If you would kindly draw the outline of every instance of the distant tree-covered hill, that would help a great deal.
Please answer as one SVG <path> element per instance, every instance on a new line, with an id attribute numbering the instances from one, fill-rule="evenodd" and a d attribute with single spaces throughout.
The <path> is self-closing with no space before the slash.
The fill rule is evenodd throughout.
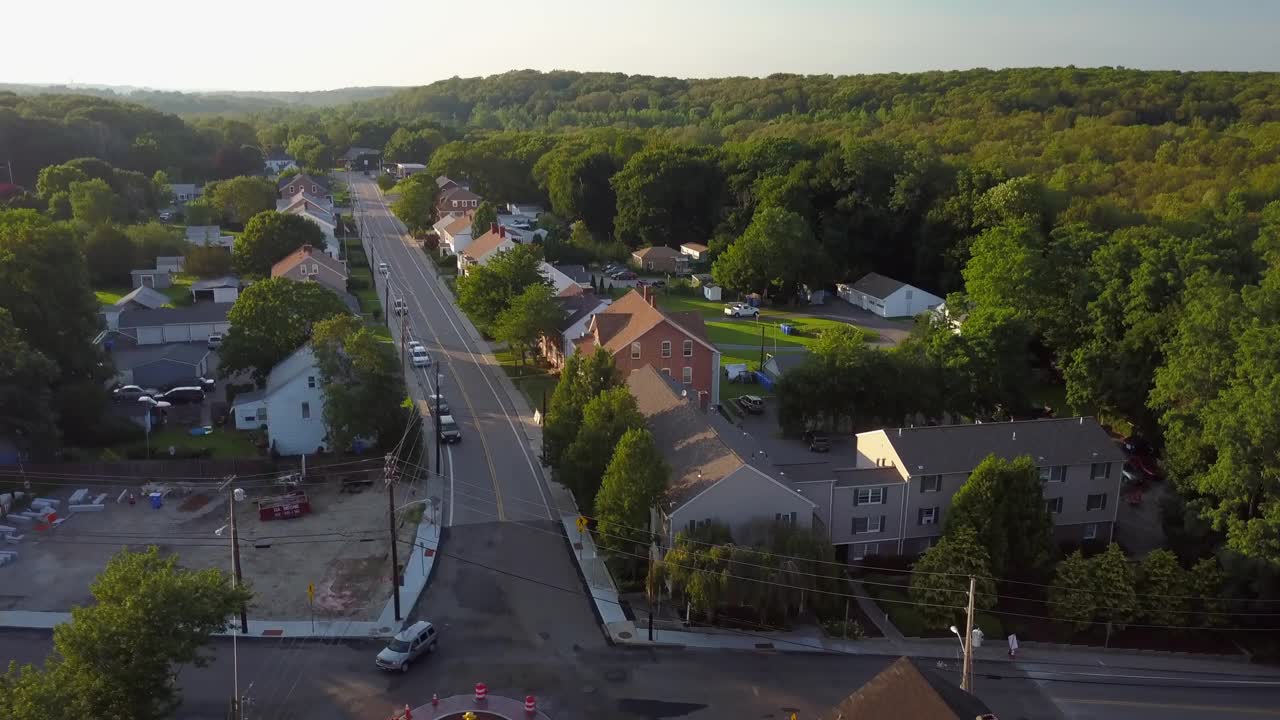
<path id="1" fill-rule="evenodd" d="M 0 83 L 0 92 L 7 91 L 22 95 L 54 94 L 63 95 L 81 95 L 125 101 L 162 112 L 184 115 L 246 113 L 283 108 L 313 108 L 328 107 L 379 98 L 395 93 L 400 88 L 390 87 L 361 87 L 309 92 L 261 92 L 241 91 L 195 92 L 160 91 L 147 89 L 79 86 L 43 86 Z"/>

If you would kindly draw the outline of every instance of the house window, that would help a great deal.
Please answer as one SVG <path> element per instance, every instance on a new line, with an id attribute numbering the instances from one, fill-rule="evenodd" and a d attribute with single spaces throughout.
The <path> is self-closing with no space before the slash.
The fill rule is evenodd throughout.
<path id="1" fill-rule="evenodd" d="M 881 515 L 869 517 L 856 517 L 852 518 L 852 532 L 855 534 L 883 532 L 885 517 Z"/>
<path id="2" fill-rule="evenodd" d="M 1107 494 L 1103 493 L 1091 494 L 1087 496 L 1086 503 L 1086 510 L 1089 511 L 1105 509 L 1107 502 Z"/>
<path id="3" fill-rule="evenodd" d="M 671 341 L 663 340 L 661 343 L 661 357 L 666 358 L 670 358 L 672 355 L 672 346 Z"/>
<path id="4" fill-rule="evenodd" d="M 938 523 L 939 514 L 939 507 L 932 507 L 930 508 L 920 508 L 918 511 L 918 525 L 932 525 Z"/>
<path id="5" fill-rule="evenodd" d="M 909 301 L 912 300 L 913 296 L 913 291 L 909 289 L 908 288 L 905 292 L 905 299 Z"/>
<path id="6" fill-rule="evenodd" d="M 265 423 L 267 420 L 267 408 L 265 406 L 257 408 L 256 417 L 257 421 Z"/>
<path id="7" fill-rule="evenodd" d="M 925 475 L 921 477 L 921 492 L 925 493 L 940 492 L 941 488 L 941 475 Z"/>
<path id="8" fill-rule="evenodd" d="M 1083 539 L 1086 540 L 1093 540 L 1097 538 L 1098 526 L 1096 523 L 1091 523 L 1084 526 Z"/>
<path id="9" fill-rule="evenodd" d="M 311 410 L 309 402 L 301 402 L 301 411 L 302 419 L 307 420 L 311 419 Z"/>
<path id="10" fill-rule="evenodd" d="M 641 356 L 641 344 L 638 342 L 633 342 L 631 345 L 631 359 L 639 359 Z"/>
<path id="11" fill-rule="evenodd" d="M 1065 482 L 1065 466 L 1048 466 L 1038 468 L 1039 478 L 1041 482 Z"/>
<path id="12" fill-rule="evenodd" d="M 308 382 L 308 387 L 312 389 L 316 388 L 316 380 L 315 376 L 308 376 L 307 380 Z"/>
<path id="13" fill-rule="evenodd" d="M 687 366 L 682 369 L 682 384 L 688 385 L 692 383 L 692 368 Z"/>
<path id="14" fill-rule="evenodd" d="M 1045 502 L 1047 512 L 1051 514 L 1061 514 L 1063 507 L 1063 498 L 1059 497 L 1048 499 Z"/>
<path id="15" fill-rule="evenodd" d="M 288 194 L 293 194 L 294 192 L 294 186 L 290 185 L 289 185 L 287 189 Z"/>
<path id="16" fill-rule="evenodd" d="M 854 506 L 874 504 L 884 504 L 885 489 L 881 487 L 876 487 L 872 488 L 860 488 L 856 490 Z"/>
<path id="17" fill-rule="evenodd" d="M 867 543 L 863 544 L 854 544 L 853 560 L 862 560 L 869 556 L 879 555 L 878 549 L 879 543 Z"/>
<path id="18" fill-rule="evenodd" d="M 797 523 L 797 513 L 793 512 L 789 513 L 775 513 L 775 522 L 780 525 L 795 528 Z"/>
<path id="19" fill-rule="evenodd" d="M 319 188 L 313 184 L 312 188 L 313 194 L 318 194 L 319 192 Z"/>
<path id="20" fill-rule="evenodd" d="M 458 201 L 452 201 L 452 206 L 453 208 L 457 208 L 458 206 Z"/>
<path id="21" fill-rule="evenodd" d="M 669 368 L 662 368 L 661 370 L 662 374 L 668 378 L 672 377 L 671 376 L 671 369 Z"/>
<path id="22" fill-rule="evenodd" d="M 683 340 L 683 357 L 693 357 L 693 344 L 692 340 Z"/>
<path id="23" fill-rule="evenodd" d="M 1110 477 L 1111 467 L 1111 463 L 1093 463 L 1091 466 L 1090 475 L 1091 479 L 1105 479 Z"/>

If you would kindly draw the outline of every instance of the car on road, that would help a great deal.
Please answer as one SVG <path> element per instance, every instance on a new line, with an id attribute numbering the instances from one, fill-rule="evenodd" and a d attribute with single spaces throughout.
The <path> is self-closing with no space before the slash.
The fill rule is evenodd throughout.
<path id="1" fill-rule="evenodd" d="M 758 415 L 764 413 L 764 400 L 758 396 L 750 395 L 743 395 L 738 398 L 738 402 L 741 408 L 749 414 Z"/>
<path id="2" fill-rule="evenodd" d="M 207 394 L 213 392 L 216 387 L 216 380 L 204 377 L 195 377 L 172 382 L 160 385 L 159 391 L 166 391 L 181 387 L 198 387 Z"/>
<path id="3" fill-rule="evenodd" d="M 408 311 L 407 305 L 404 300 L 400 298 L 396 298 L 393 302 L 394 313 L 397 315 L 406 315 Z"/>
<path id="4" fill-rule="evenodd" d="M 146 389 L 136 385 L 125 385 L 115 389 L 112 393 L 112 400 L 119 402 L 135 402 L 144 397 L 153 397 L 160 392 L 156 389 Z"/>
<path id="5" fill-rule="evenodd" d="M 810 452 L 829 452 L 831 447 L 830 442 L 830 437 L 826 432 L 818 430 L 806 430 L 804 434 L 804 441 L 807 445 Z"/>
<path id="6" fill-rule="evenodd" d="M 438 635 L 433 625 L 426 621 L 419 621 L 396 634 L 387 645 L 376 657 L 375 664 L 379 669 L 407 672 L 413 662 L 423 655 L 435 652 L 438 640 Z"/>
<path id="7" fill-rule="evenodd" d="M 758 318 L 760 312 L 758 308 L 742 302 L 725 304 L 723 311 L 725 315 L 733 317 L 747 317 Z"/>
<path id="8" fill-rule="evenodd" d="M 461 434 L 459 426 L 452 416 L 447 414 L 442 414 L 439 419 L 439 437 L 442 442 L 447 443 L 454 443 L 461 441 Z"/>
<path id="9" fill-rule="evenodd" d="M 224 343 L 225 339 L 222 334 L 210 334 L 207 339 L 207 347 L 211 350 L 218 350 Z"/>
<path id="10" fill-rule="evenodd" d="M 429 367 L 431 364 L 431 358 L 425 347 L 420 345 L 410 348 L 410 356 L 413 367 Z"/>
<path id="11" fill-rule="evenodd" d="M 434 394 L 428 395 L 425 399 L 428 404 L 429 412 L 433 414 L 438 413 L 442 416 L 447 416 L 451 414 L 450 406 L 443 395 Z"/>
<path id="12" fill-rule="evenodd" d="M 183 386 L 174 388 L 155 397 L 156 400 L 161 401 L 168 402 L 174 405 L 183 404 L 195 404 L 202 403 L 205 399 L 205 393 L 202 388 L 193 386 Z"/>
<path id="13" fill-rule="evenodd" d="M 380 262 L 378 268 L 380 273 L 385 277 L 389 277 L 389 271 L 390 271 L 388 263 L 384 262 Z"/>

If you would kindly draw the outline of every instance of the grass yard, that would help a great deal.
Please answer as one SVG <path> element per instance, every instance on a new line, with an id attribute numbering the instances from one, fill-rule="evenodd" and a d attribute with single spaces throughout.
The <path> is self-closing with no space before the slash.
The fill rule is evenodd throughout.
<path id="1" fill-rule="evenodd" d="M 184 305 L 190 305 L 192 301 L 190 290 L 190 286 L 195 278 L 191 275 L 183 274 L 171 274 L 172 286 L 156 290 L 170 299 L 170 304 L 175 306 Z M 111 287 L 95 290 L 96 300 L 102 305 L 109 305 L 113 304 L 126 294 L 132 292 L 133 288 L 127 287 Z"/>
<path id="2" fill-rule="evenodd" d="M 198 450 L 211 449 L 213 458 L 246 458 L 261 456 L 258 448 L 253 444 L 250 432 L 231 429 L 215 428 L 211 434 L 199 436 L 189 435 L 186 427 L 166 427 L 151 433 L 150 442 L 152 456 L 157 458 L 165 457 L 170 446 L 180 449 Z"/>
<path id="3" fill-rule="evenodd" d="M 519 365 L 519 358 L 509 350 L 495 350 L 495 357 L 504 371 L 525 397 L 532 409 L 541 411 L 544 393 L 548 401 L 558 381 L 558 377 L 533 364 L 527 359 L 524 365 Z"/>
<path id="4" fill-rule="evenodd" d="M 762 326 L 766 352 L 775 347 L 797 348 L 812 345 L 821 331 L 833 327 L 856 327 L 846 323 L 802 314 L 770 309 L 762 311 L 759 320 L 743 318 L 732 318 L 723 314 L 724 303 L 711 301 L 700 297 L 662 293 L 657 300 L 663 309 L 672 312 L 697 312 L 703 315 L 711 341 L 718 346 L 729 345 L 743 345 L 760 346 Z M 779 326 L 784 323 L 790 324 L 798 330 L 800 334 L 784 335 Z M 859 328 L 867 342 L 877 340 L 877 334 L 864 328 Z"/>

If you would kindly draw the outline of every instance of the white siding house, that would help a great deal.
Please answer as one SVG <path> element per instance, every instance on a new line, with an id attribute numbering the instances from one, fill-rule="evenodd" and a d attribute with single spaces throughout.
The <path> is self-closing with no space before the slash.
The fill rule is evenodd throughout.
<path id="1" fill-rule="evenodd" d="M 853 284 L 838 284 L 837 289 L 838 296 L 856 306 L 886 318 L 899 317 L 911 317 L 932 309 L 943 303 L 943 299 L 906 283 L 875 273 L 869 273 Z"/>
<path id="2" fill-rule="evenodd" d="M 313 351 L 309 345 L 301 348 L 275 366 L 269 373 L 265 389 L 238 395 L 232 409 L 237 430 L 253 430 L 266 426 L 270 444 L 280 455 L 298 455 L 315 453 L 320 449 L 327 449 L 326 431 L 322 415 L 324 398 L 319 371 Z"/>

